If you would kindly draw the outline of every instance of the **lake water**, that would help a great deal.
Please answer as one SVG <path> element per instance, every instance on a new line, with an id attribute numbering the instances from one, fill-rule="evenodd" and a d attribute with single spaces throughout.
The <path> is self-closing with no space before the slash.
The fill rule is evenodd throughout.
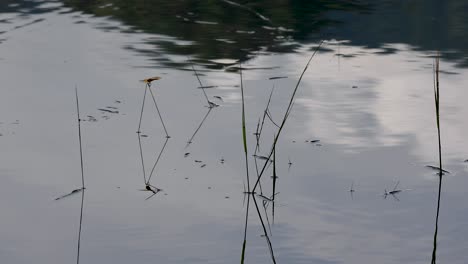
<path id="1" fill-rule="evenodd" d="M 441 51 L 440 97 L 443 168 L 451 172 L 443 177 L 437 258 L 440 263 L 467 263 L 468 207 L 465 200 L 468 183 L 467 99 L 468 5 L 463 1 L 295 1 L 130 1 L 20 1 L 0 2 L 0 209 L 0 263 L 76 263 L 81 203 L 84 196 L 79 263 L 239 263 L 244 239 L 246 169 L 242 139 L 242 102 L 238 61 L 242 63 L 251 186 L 256 178 L 254 159 L 257 123 L 262 118 L 271 92 L 274 88 L 268 112 L 275 123 L 281 123 L 298 78 L 320 41 L 325 40 L 312 61 L 299 86 L 291 113 L 277 142 L 275 162 L 277 174 L 275 204 L 265 203 L 266 213 L 257 199 L 277 263 L 429 263 L 432 256 L 439 178 L 427 165 L 438 166 L 438 147 L 433 88 L 434 55 Z M 272 258 L 257 211 L 251 199 L 244 263 L 273 263 Z M 149 92 L 146 97 L 140 137 L 145 170 L 143 174 L 137 133 L 145 86 L 140 80 L 154 76 L 162 77 L 151 88 L 170 138 L 151 177 L 151 184 L 163 190 L 149 199 L 151 192 L 140 191 L 167 138 Z M 86 191 L 58 200 L 54 199 L 81 187 L 80 159 L 75 99 L 75 86 L 79 93 Z M 268 156 L 277 127 L 266 117 L 257 155 Z M 268 198 L 272 195 L 272 164 L 262 177 L 262 194 Z M 220 107 L 209 108 L 203 92 Z M 199 75 L 202 85 L 213 87 L 202 90 L 192 67 Z M 384 196 L 384 191 L 400 190 L 401 194 Z"/>

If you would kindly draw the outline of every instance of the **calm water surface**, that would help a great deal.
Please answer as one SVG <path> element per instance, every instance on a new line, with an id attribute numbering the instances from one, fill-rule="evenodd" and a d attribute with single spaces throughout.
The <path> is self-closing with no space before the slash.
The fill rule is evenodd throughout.
<path id="1" fill-rule="evenodd" d="M 465 201 L 468 169 L 467 114 L 467 5 L 462 1 L 273 1 L 130 1 L 3 1 L 0 5 L 0 181 L 0 206 L 2 214 L 0 228 L 0 258 L 2 263 L 72 263 L 76 261 L 81 195 L 77 194 L 57 201 L 53 200 L 81 186 L 74 88 L 79 88 L 82 125 L 86 188 L 84 202 L 80 263 L 239 263 L 242 248 L 245 213 L 244 197 L 245 169 L 241 128 L 241 97 L 237 60 L 243 63 L 249 156 L 254 153 L 256 123 L 263 114 L 270 92 L 275 87 L 269 111 L 275 123 L 281 121 L 296 82 L 310 55 L 321 39 L 326 40 L 302 80 L 293 109 L 277 146 L 278 194 L 270 237 L 277 263 L 429 263 L 431 258 L 437 198 L 438 178 L 426 165 L 438 166 L 437 139 L 432 74 L 433 56 L 441 50 L 441 95 L 442 141 L 444 168 L 452 172 L 444 177 L 439 227 L 438 260 L 442 263 L 466 263 L 468 208 Z M 152 86 L 170 137 L 150 183 L 164 190 L 147 200 L 144 182 L 136 133 L 145 85 L 140 80 L 152 76 L 163 77 Z M 151 101 L 146 101 L 141 131 L 145 165 L 149 171 L 165 140 L 165 134 Z M 246 263 L 272 263 L 257 212 L 251 208 L 247 236 Z M 206 99 L 187 59 L 193 59 L 203 85 L 216 87 L 205 90 L 209 99 L 221 106 L 212 109 L 191 143 L 187 143 L 208 111 Z M 276 127 L 267 120 L 261 140 L 260 154 L 267 156 Z M 400 189 L 412 189 L 393 197 L 383 198 L 384 189 L 392 190 L 398 181 Z M 270 170 L 262 183 L 264 195 L 271 195 Z M 256 175 L 251 157 L 251 175 Z M 119 113 L 103 112 L 102 107 Z"/>

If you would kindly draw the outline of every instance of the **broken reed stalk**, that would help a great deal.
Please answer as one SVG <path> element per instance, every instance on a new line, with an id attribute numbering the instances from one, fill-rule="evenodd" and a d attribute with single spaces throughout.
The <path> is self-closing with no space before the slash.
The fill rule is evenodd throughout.
<path id="1" fill-rule="evenodd" d="M 266 160 L 258 178 L 252 190 L 254 192 L 259 183 L 262 176 L 272 155 L 277 143 L 279 137 L 293 106 L 296 93 L 303 77 L 311 61 L 314 57 L 322 45 L 324 41 L 322 40 L 316 48 L 312 55 L 310 57 L 300 76 L 291 96 L 290 101 L 283 119 L 279 128 L 276 136 L 274 140 L 273 145 L 268 157 L 268 160 Z"/>
<path id="2" fill-rule="evenodd" d="M 274 85 L 272 89 L 273 90 L 271 90 L 267 104 L 263 114 L 262 120 L 257 123 L 256 136 L 256 146 L 254 154 L 254 156 L 256 156 L 260 150 L 260 140 L 262 133 L 266 117 L 268 116 L 269 107 L 273 93 L 274 89 Z M 257 160 L 256 158 L 254 159 L 257 177 L 258 178 L 260 177 L 260 173 L 259 173 Z M 260 194 L 263 194 L 262 186 L 260 181 L 259 186 L 260 190 Z M 276 125 L 271 119 L 270 117 L 270 119 L 274 125 Z"/>
<path id="3" fill-rule="evenodd" d="M 259 131 L 259 137 L 263 130 L 265 120 L 266 116 L 268 116 L 269 107 L 273 93 L 274 89 L 274 87 L 273 87 L 270 93 L 268 101 L 265 109 L 264 112 L 262 120 Z M 271 118 L 270 121 L 272 121 Z"/>
<path id="4" fill-rule="evenodd" d="M 242 109 L 242 128 L 243 144 L 245 156 L 246 175 L 247 181 L 247 205 L 245 218 L 244 235 L 244 239 L 242 248 L 241 259 L 241 264 L 243 264 L 245 259 L 246 240 L 247 232 L 248 220 L 250 200 L 250 183 L 249 174 L 248 157 L 247 140 L 246 133 L 245 110 L 245 102 L 243 84 L 242 72 L 242 68 L 241 63 L 239 63 L 240 67 L 240 77 L 241 87 Z"/>
<path id="5" fill-rule="evenodd" d="M 442 161 L 441 141 L 440 122 L 440 107 L 439 78 L 439 67 L 440 53 L 438 53 L 435 59 L 434 72 L 434 94 L 436 114 L 436 118 L 438 138 L 438 143 L 439 165 L 439 179 L 438 194 L 437 207 L 435 229 L 434 233 L 433 248 L 431 264 L 436 264 L 437 239 L 438 231 L 438 224 L 440 208 L 441 200 L 442 174 L 443 176 Z"/>
<path id="6" fill-rule="evenodd" d="M 269 113 L 269 108 L 267 112 L 266 113 L 266 114 L 269 119 L 273 124 L 274 125 L 278 128 L 280 127 L 280 126 L 276 124 L 276 123 L 273 119 L 270 112 Z"/>
<path id="7" fill-rule="evenodd" d="M 193 62 L 192 62 L 189 57 L 188 60 L 195 75 L 198 81 L 207 102 L 209 110 L 208 111 L 191 137 L 187 143 L 188 144 L 184 147 L 186 148 L 191 144 L 194 138 L 204 123 L 211 111 L 214 107 L 212 102 L 209 99 L 205 91 L 205 89 L 202 83 L 198 73 L 195 68 Z"/>
<path id="8" fill-rule="evenodd" d="M 255 131 L 256 140 L 256 144 L 255 153 L 254 153 L 255 155 L 257 151 L 260 151 L 259 139 L 260 131 L 260 118 L 257 123 L 256 132 Z"/>
<path id="9" fill-rule="evenodd" d="M 268 203 L 273 201 L 266 200 L 262 200 L 262 206 L 264 210 L 265 214 L 265 218 L 267 223 L 268 229 L 270 233 L 271 236 L 272 234 L 272 232 L 270 222 L 268 215 L 267 209 L 268 207 Z"/>
<path id="10" fill-rule="evenodd" d="M 260 130 L 260 120 L 259 118 L 257 125 L 256 134 L 255 132 L 256 140 L 256 146 L 254 152 L 254 163 L 257 177 L 259 177 L 259 173 L 258 164 L 256 156 L 257 156 L 258 152 L 260 149 L 260 140 L 261 132 L 259 132 Z M 261 195 L 263 192 L 261 183 L 259 185 Z"/>
<path id="11" fill-rule="evenodd" d="M 269 107 L 274 90 L 274 85 L 270 93 L 269 99 L 267 105 L 265 109 L 263 118 L 260 130 L 260 134 L 263 129 L 264 121 L 265 121 L 265 117 L 268 117 L 271 122 L 278 128 L 280 127 L 273 121 L 273 120 L 270 113 L 269 108 Z"/>
<path id="12" fill-rule="evenodd" d="M 81 123 L 79 107 L 78 90 L 77 86 L 76 88 L 75 86 L 76 105 L 77 109 L 78 131 L 79 142 L 80 158 L 81 175 L 82 183 L 82 195 L 81 206 L 80 215 L 79 228 L 77 246 L 77 254 L 76 263 L 79 264 L 80 256 L 81 231 L 82 229 L 83 210 L 84 198 L 85 187 L 84 178 L 84 170 L 83 161 L 82 146 L 81 127 Z"/>

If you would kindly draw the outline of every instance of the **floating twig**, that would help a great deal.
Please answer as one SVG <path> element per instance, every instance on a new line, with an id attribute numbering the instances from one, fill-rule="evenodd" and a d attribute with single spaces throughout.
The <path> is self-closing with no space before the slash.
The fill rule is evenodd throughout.
<path id="1" fill-rule="evenodd" d="M 434 166 L 430 165 L 428 165 L 424 166 L 430 169 L 438 171 L 438 174 L 441 173 L 441 175 L 448 174 L 450 174 L 450 172 L 444 169 L 442 169 L 439 167 Z"/>
<path id="2" fill-rule="evenodd" d="M 60 200 L 64 198 L 68 197 L 72 195 L 77 194 L 84 190 L 84 188 L 80 188 L 76 189 L 67 194 L 63 195 L 59 197 L 55 198 L 55 200 Z"/>
<path id="3" fill-rule="evenodd" d="M 277 76 L 268 78 L 270 80 L 274 80 L 278 79 L 289 78 L 286 76 Z"/>

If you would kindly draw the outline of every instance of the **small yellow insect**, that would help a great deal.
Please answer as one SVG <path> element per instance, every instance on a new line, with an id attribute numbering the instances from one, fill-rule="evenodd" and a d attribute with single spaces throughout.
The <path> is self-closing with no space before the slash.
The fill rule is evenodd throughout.
<path id="1" fill-rule="evenodd" d="M 160 78 L 162 77 L 153 77 L 149 78 L 143 80 L 139 80 L 147 84 L 149 84 L 153 81 L 162 79 Z"/>

